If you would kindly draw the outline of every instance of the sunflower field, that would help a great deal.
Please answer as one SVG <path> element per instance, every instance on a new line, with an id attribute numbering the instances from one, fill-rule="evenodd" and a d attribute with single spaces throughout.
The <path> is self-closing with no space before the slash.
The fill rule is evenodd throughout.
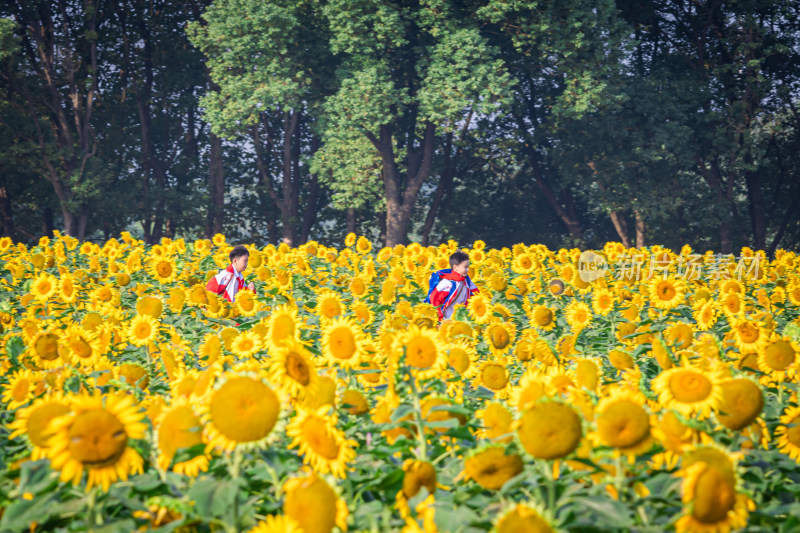
<path id="1" fill-rule="evenodd" d="M 375 250 L 367 239 L 349 234 L 341 250 L 312 242 L 299 246 L 251 246 L 247 280 L 255 280 L 256 292 L 240 291 L 234 305 L 204 290 L 207 280 L 227 265 L 230 246 L 223 235 L 197 241 L 167 240 L 149 247 L 126 233 L 101 245 L 57 234 L 30 247 L 0 238 L 0 418 L 0 531 L 325 532 L 333 531 L 472 532 L 626 531 L 655 532 L 800 531 L 800 408 L 797 389 L 800 330 L 800 257 L 780 250 L 774 259 L 745 247 L 739 257 L 658 247 L 628 249 L 614 242 L 595 252 L 608 265 L 628 265 L 587 281 L 580 267 L 581 251 L 533 245 L 489 250 L 480 240 L 467 249 L 452 241 L 434 248 L 413 244 Z M 440 326 L 435 308 L 423 303 L 432 271 L 445 267 L 456 249 L 470 253 L 470 276 L 481 291 Z"/>

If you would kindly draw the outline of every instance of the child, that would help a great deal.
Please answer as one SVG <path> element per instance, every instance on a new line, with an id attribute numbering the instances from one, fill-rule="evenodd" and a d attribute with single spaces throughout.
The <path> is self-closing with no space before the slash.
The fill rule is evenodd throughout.
<path id="1" fill-rule="evenodd" d="M 243 245 L 237 245 L 232 250 L 229 255 L 231 263 L 225 270 L 222 270 L 207 283 L 205 289 L 218 295 L 223 295 L 224 298 L 233 303 L 239 290 L 244 289 L 254 291 L 255 287 L 252 281 L 246 287 L 242 273 L 247 267 L 249 259 L 249 252 Z"/>
<path id="2" fill-rule="evenodd" d="M 466 306 L 470 296 L 478 292 L 478 288 L 473 284 L 468 275 L 469 267 L 469 256 L 460 250 L 450 255 L 449 262 L 451 268 L 438 271 L 434 275 L 439 277 L 439 282 L 430 292 L 427 301 L 437 308 L 439 319 L 450 319 L 453 313 L 455 304 L 462 304 Z"/>

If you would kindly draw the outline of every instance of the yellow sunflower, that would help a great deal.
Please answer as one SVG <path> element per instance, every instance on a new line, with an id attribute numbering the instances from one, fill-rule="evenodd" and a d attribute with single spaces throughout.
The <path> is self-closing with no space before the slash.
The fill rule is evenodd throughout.
<path id="1" fill-rule="evenodd" d="M 592 320 L 592 315 L 591 310 L 587 304 L 578 300 L 572 300 L 565 308 L 565 317 L 568 323 L 576 334 L 588 326 Z"/>
<path id="2" fill-rule="evenodd" d="M 27 351 L 32 355 L 37 366 L 46 369 L 52 369 L 63 365 L 64 361 L 60 358 L 59 347 L 60 336 L 56 331 L 42 330 L 35 334 L 30 343 L 31 349 Z"/>
<path id="3" fill-rule="evenodd" d="M 106 491 L 116 479 L 126 480 L 130 474 L 142 473 L 143 460 L 136 450 L 129 445 L 130 440 L 143 439 L 148 425 L 142 421 L 145 415 L 136 404 L 133 396 L 127 394 L 91 395 L 76 395 L 66 398 L 72 412 L 51 419 L 48 429 L 49 434 L 47 454 L 52 468 L 60 471 L 60 480 L 77 484 L 82 478 L 85 469 L 88 473 L 87 490 L 98 484 Z"/>
<path id="4" fill-rule="evenodd" d="M 324 291 L 318 296 L 315 310 L 317 315 L 323 320 L 331 320 L 340 316 L 343 315 L 345 309 L 340 297 L 336 292 L 330 291 Z"/>
<path id="5" fill-rule="evenodd" d="M 158 447 L 157 463 L 162 470 L 167 470 L 173 462 L 176 454 L 180 451 L 205 444 L 201 420 L 185 397 L 179 397 L 171 406 L 163 409 L 158 418 L 155 434 L 155 440 Z M 206 453 L 199 453 L 195 457 L 175 463 L 172 468 L 174 472 L 192 477 L 196 477 L 201 472 L 207 471 L 210 459 Z"/>
<path id="6" fill-rule="evenodd" d="M 70 410 L 69 404 L 60 392 L 55 392 L 36 399 L 29 407 L 17 410 L 14 421 L 7 426 L 11 431 L 9 439 L 24 435 L 32 447 L 31 460 L 36 461 L 46 457 L 48 446 L 48 440 L 50 435 L 47 431 L 50 421 L 58 417 L 68 414 Z"/>
<path id="7" fill-rule="evenodd" d="M 511 441 L 513 437 L 512 425 L 514 421 L 512 413 L 500 403 L 496 402 L 490 402 L 484 409 L 480 409 L 475 412 L 476 418 L 481 422 L 481 426 L 476 435 L 478 438 L 491 440 L 500 443 L 507 443 Z"/>
<path id="8" fill-rule="evenodd" d="M 514 341 L 515 333 L 515 328 L 512 322 L 507 322 L 493 321 L 486 326 L 483 332 L 483 336 L 492 354 L 496 356 L 502 355 L 510 350 Z"/>
<path id="9" fill-rule="evenodd" d="M 177 268 L 173 260 L 165 256 L 157 256 L 152 258 L 148 264 L 148 273 L 161 284 L 165 284 L 172 283 L 177 277 L 178 273 Z"/>
<path id="10" fill-rule="evenodd" d="M 685 360 L 682 366 L 677 366 L 661 372 L 651 383 L 652 390 L 658 394 L 660 404 L 665 407 L 675 409 L 685 416 L 691 416 L 695 414 L 702 416 L 708 416 L 711 411 L 718 409 L 722 400 L 721 375 L 719 370 L 704 370 L 691 366 Z"/>
<path id="11" fill-rule="evenodd" d="M 616 453 L 631 456 L 639 455 L 648 451 L 653 446 L 653 440 L 651 432 L 651 417 L 643 407 L 646 401 L 644 395 L 638 391 L 634 391 L 620 387 L 614 387 L 609 395 L 603 397 L 599 402 L 595 410 L 597 430 L 589 435 L 596 443 L 614 448 Z"/>
<path id="12" fill-rule="evenodd" d="M 502 357 L 496 357 L 487 359 L 479 363 L 479 367 L 472 385 L 475 387 L 483 387 L 493 392 L 496 399 L 504 399 L 509 397 L 513 388 L 511 383 L 509 370 L 506 359 Z"/>
<path id="13" fill-rule="evenodd" d="M 33 282 L 30 291 L 38 301 L 45 302 L 58 290 L 58 280 L 50 274 L 46 272 L 41 272 Z"/>
<path id="14" fill-rule="evenodd" d="M 270 515 L 260 522 L 255 526 L 246 533 L 303 533 L 304 531 L 296 521 L 290 517 L 282 515 Z"/>
<path id="15" fill-rule="evenodd" d="M 78 292 L 78 287 L 76 287 L 74 278 L 69 272 L 61 273 L 58 285 L 59 289 L 59 297 L 64 303 L 71 304 L 77 301 Z"/>
<path id="16" fill-rule="evenodd" d="M 101 344 L 98 336 L 87 331 L 83 327 L 76 325 L 72 325 L 63 331 L 61 336 L 60 343 L 64 348 L 62 352 L 62 356 L 71 362 L 75 366 L 80 366 L 86 368 L 90 368 L 97 362 L 101 352 Z"/>
<path id="17" fill-rule="evenodd" d="M 669 277 L 654 277 L 649 285 L 650 299 L 650 303 L 657 308 L 665 310 L 673 309 L 685 301 L 685 283 L 681 280 Z"/>
<path id="18" fill-rule="evenodd" d="M 494 526 L 493 533 L 516 533 L 520 532 L 541 533 L 556 533 L 556 528 L 552 525 L 552 521 L 546 517 L 546 512 L 536 504 L 532 503 L 519 503 L 505 511 L 500 517 Z"/>
<path id="19" fill-rule="evenodd" d="M 231 344 L 231 352 L 242 359 L 247 359 L 252 357 L 261 350 L 261 340 L 252 330 L 241 332 L 234 338 Z"/>
<path id="20" fill-rule="evenodd" d="M 780 424 L 775 431 L 776 438 L 778 449 L 800 464 L 800 406 L 786 409 L 780 419 Z"/>
<path id="21" fill-rule="evenodd" d="M 509 403 L 519 411 L 523 411 L 533 406 L 542 398 L 548 396 L 548 386 L 546 377 L 534 368 L 525 372 L 520 379 L 518 384 L 512 389 L 509 399 Z"/>
<path id="22" fill-rule="evenodd" d="M 235 307 L 241 316 L 253 316 L 260 311 L 261 305 L 256 298 L 255 292 L 248 290 L 242 290 L 237 293 L 235 301 Z"/>
<path id="23" fill-rule="evenodd" d="M 780 382 L 792 377 L 796 374 L 797 360 L 800 353 L 800 348 L 796 342 L 789 337 L 774 334 L 758 349 L 758 367 L 763 372 L 773 381 Z"/>
<path id="24" fill-rule="evenodd" d="M 279 347 L 283 342 L 291 339 L 296 340 L 300 340 L 300 328 L 298 320 L 298 311 L 296 306 L 285 305 L 281 305 L 272 310 L 267 322 L 267 333 L 265 339 L 269 352 Z"/>
<path id="25" fill-rule="evenodd" d="M 491 308 L 489 299 L 482 293 L 480 291 L 479 293 L 472 295 L 469 300 L 467 305 L 467 309 L 471 318 L 476 322 L 480 324 L 486 323 L 491 317 Z"/>
<path id="26" fill-rule="evenodd" d="M 358 368 L 363 352 L 364 335 L 360 327 L 351 318 L 335 318 L 323 330 L 321 342 L 324 356 L 330 365 L 337 365 L 349 369 Z"/>
<path id="27" fill-rule="evenodd" d="M 592 308 L 595 313 L 601 316 L 606 316 L 613 310 L 616 300 L 612 292 L 606 289 L 599 289 L 594 292 L 592 298 Z"/>
<path id="28" fill-rule="evenodd" d="M 731 326 L 731 333 L 735 343 L 740 352 L 744 352 L 757 351 L 764 346 L 768 339 L 769 333 L 757 322 L 743 318 L 733 319 Z"/>
<path id="29" fill-rule="evenodd" d="M 129 342 L 136 346 L 144 346 L 156 339 L 158 332 L 158 324 L 150 315 L 138 315 L 133 318 L 127 331 L 127 337 Z"/>
<path id="30" fill-rule="evenodd" d="M 721 424 L 729 429 L 738 430 L 745 428 L 754 422 L 764 408 L 764 395 L 758 384 L 747 378 L 728 379 L 721 383 L 722 393 L 722 399 L 717 417 Z"/>
<path id="31" fill-rule="evenodd" d="M 345 502 L 325 480 L 315 474 L 308 476 L 292 478 L 284 483 L 283 490 L 286 494 L 283 507 L 284 515 L 298 523 L 303 533 L 329 533 L 337 526 L 342 532 L 347 530 L 346 521 L 349 513 Z"/>
<path id="32" fill-rule="evenodd" d="M 26 404 L 33 399 L 37 383 L 43 380 L 41 377 L 26 369 L 22 369 L 15 372 L 7 377 L 8 381 L 3 387 L 2 401 L 7 404 L 7 410 L 12 411 Z"/>
<path id="33" fill-rule="evenodd" d="M 559 459 L 567 456 L 577 448 L 583 435 L 581 418 L 572 407 L 564 403 L 553 401 L 541 401 L 524 411 L 519 419 L 515 424 L 518 439 L 523 448 L 535 458 L 549 460 Z"/>
<path id="34" fill-rule="evenodd" d="M 271 352 L 269 371 L 271 381 L 278 384 L 292 397 L 303 397 L 307 395 L 315 395 L 319 384 L 319 377 L 313 362 L 313 355 L 300 343 L 292 338 L 283 342 L 280 347 Z"/>
<path id="35" fill-rule="evenodd" d="M 342 479 L 346 477 L 347 463 L 353 460 L 356 455 L 354 448 L 358 443 L 346 439 L 343 432 L 336 427 L 337 417 L 335 413 L 330 413 L 330 406 L 323 406 L 315 410 L 309 409 L 299 405 L 296 414 L 286 427 L 286 435 L 292 438 L 289 448 L 298 448 L 304 462 L 312 467 L 314 471 L 323 474 L 330 473 Z"/>
<path id="36" fill-rule="evenodd" d="M 469 455 L 464 462 L 464 470 L 465 478 L 473 480 L 485 489 L 498 490 L 502 488 L 505 483 L 522 472 L 524 467 L 523 459 L 517 454 L 512 453 L 507 454 L 504 447 L 493 445 L 477 450 Z"/>
<path id="37" fill-rule="evenodd" d="M 537 305 L 529 315 L 529 321 L 531 324 L 544 331 L 552 330 L 556 324 L 556 317 L 553 309 L 544 305 Z"/>
<path id="38" fill-rule="evenodd" d="M 265 380 L 256 374 L 231 371 L 220 377 L 219 383 L 209 395 L 203 407 L 202 418 L 207 437 L 207 449 L 218 448 L 231 453 L 238 446 L 257 446 L 265 443 L 280 415 L 281 405 L 278 397 Z"/>

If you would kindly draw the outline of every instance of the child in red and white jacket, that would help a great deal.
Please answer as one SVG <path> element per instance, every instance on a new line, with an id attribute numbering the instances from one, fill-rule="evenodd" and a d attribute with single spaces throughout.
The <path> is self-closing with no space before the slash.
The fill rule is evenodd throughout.
<path id="1" fill-rule="evenodd" d="M 451 318 L 456 304 L 461 304 L 466 306 L 471 296 L 479 292 L 478 288 L 470 279 L 468 275 L 469 269 L 469 256 L 461 251 L 456 251 L 450 256 L 449 261 L 451 268 L 438 271 L 433 275 L 438 275 L 439 281 L 431 291 L 426 301 L 436 307 L 440 320 Z"/>
<path id="2" fill-rule="evenodd" d="M 249 253 L 246 247 L 242 245 L 237 245 L 231 251 L 229 255 L 231 263 L 226 269 L 222 270 L 216 275 L 210 279 L 206 286 L 206 290 L 222 296 L 227 300 L 233 303 L 239 290 L 246 289 L 254 292 L 255 288 L 253 281 L 245 286 L 244 278 L 242 273 L 247 267 L 249 259 Z"/>

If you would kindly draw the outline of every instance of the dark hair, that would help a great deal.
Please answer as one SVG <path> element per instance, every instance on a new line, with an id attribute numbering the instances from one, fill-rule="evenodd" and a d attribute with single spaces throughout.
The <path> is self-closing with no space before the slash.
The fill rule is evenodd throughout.
<path id="1" fill-rule="evenodd" d="M 242 256 L 249 255 L 249 252 L 245 246 L 241 245 L 237 245 L 230 252 L 229 256 L 231 263 L 235 259 Z"/>
<path id="2" fill-rule="evenodd" d="M 451 268 L 457 265 L 469 260 L 468 254 L 462 251 L 456 251 L 450 256 L 449 261 Z"/>

